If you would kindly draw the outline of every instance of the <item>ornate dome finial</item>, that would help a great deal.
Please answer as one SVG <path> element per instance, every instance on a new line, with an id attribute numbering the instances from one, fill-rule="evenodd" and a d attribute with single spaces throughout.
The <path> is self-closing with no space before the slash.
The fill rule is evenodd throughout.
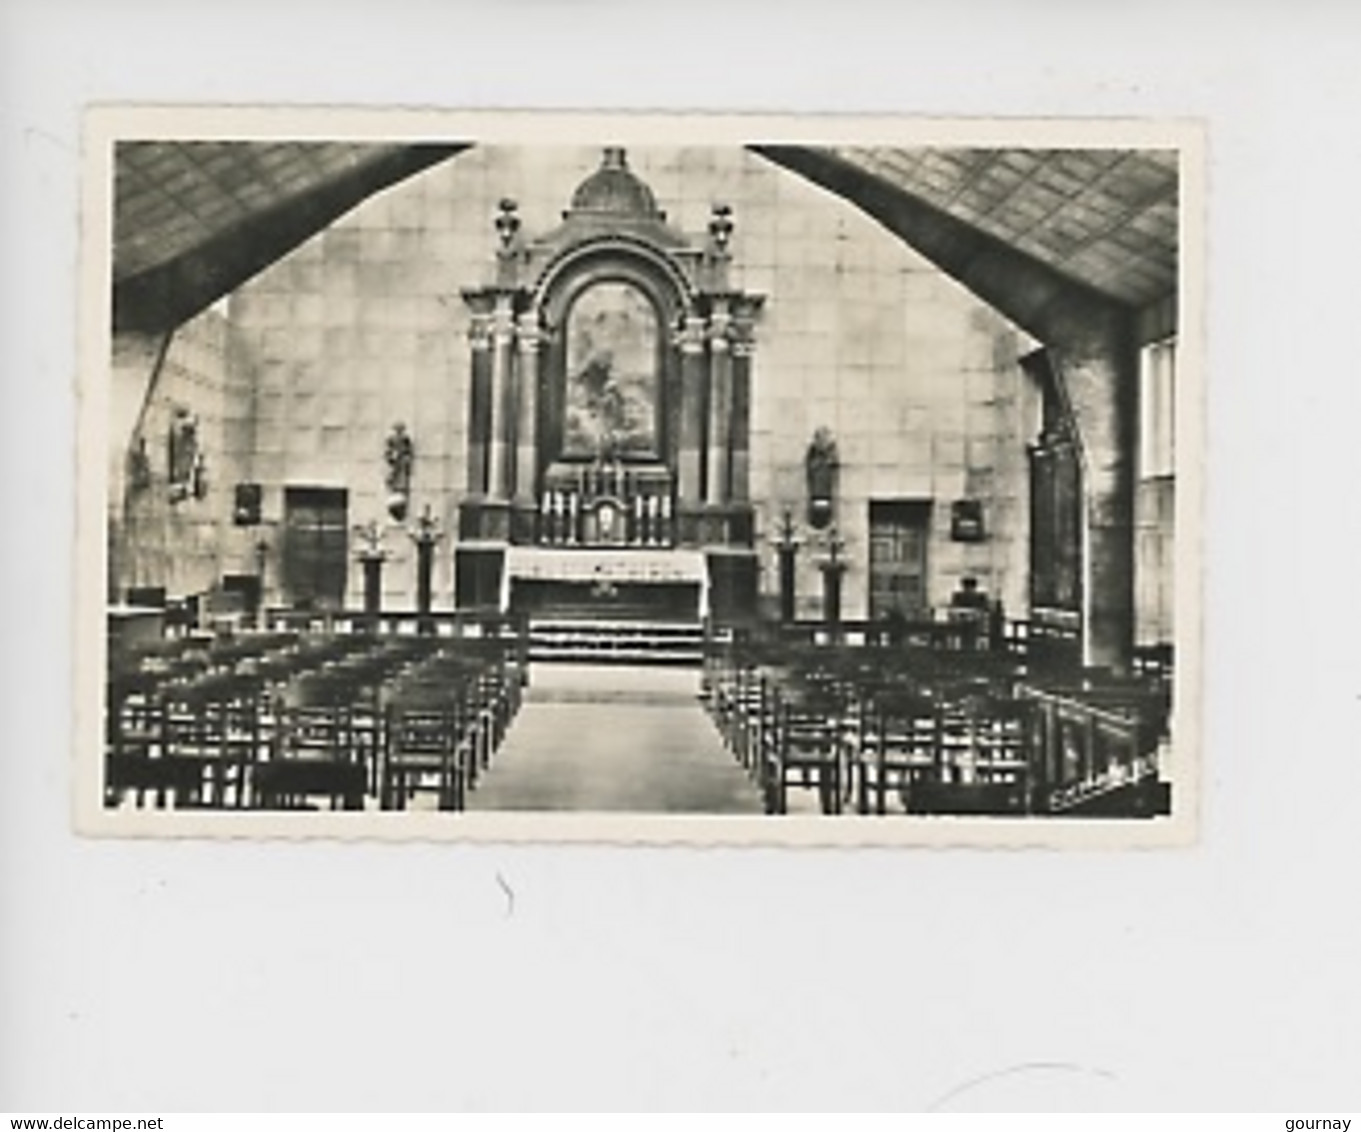
<path id="1" fill-rule="evenodd" d="M 625 148 L 617 146 L 604 147 L 601 165 L 578 186 L 571 199 L 569 214 L 582 213 L 621 215 L 662 219 L 654 195 L 648 186 L 628 168 Z"/>

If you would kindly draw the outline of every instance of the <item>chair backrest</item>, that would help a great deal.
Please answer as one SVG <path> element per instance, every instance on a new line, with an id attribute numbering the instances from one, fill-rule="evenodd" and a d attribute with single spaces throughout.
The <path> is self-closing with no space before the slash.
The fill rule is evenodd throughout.
<path id="1" fill-rule="evenodd" d="M 330 672 L 305 672 L 294 679 L 285 693 L 285 701 L 289 706 L 301 708 L 349 706 L 355 700 L 355 683 Z"/>

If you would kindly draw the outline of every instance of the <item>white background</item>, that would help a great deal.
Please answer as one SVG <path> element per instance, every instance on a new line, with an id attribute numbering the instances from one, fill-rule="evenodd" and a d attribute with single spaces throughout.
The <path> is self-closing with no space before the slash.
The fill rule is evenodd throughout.
<path id="1" fill-rule="evenodd" d="M 211 4 L 7 0 L 0 10 L 0 281 L 2 700 L 0 762 L 0 1110 L 621 1108 L 1237 1108 L 1324 1114 L 1358 1107 L 1361 1022 L 1357 888 L 1361 747 L 1357 328 L 1361 143 L 1357 125 L 1360 9 L 1345 3 L 1080 5 L 1076 3 L 823 4 L 448 3 L 244 0 Z M 80 841 L 68 833 L 78 128 L 82 103 L 115 100 L 620 108 L 1198 116 L 1210 122 L 1209 464 L 1207 522 L 1205 799 L 1199 848 L 1148 852 L 716 851 L 421 845 Z"/>

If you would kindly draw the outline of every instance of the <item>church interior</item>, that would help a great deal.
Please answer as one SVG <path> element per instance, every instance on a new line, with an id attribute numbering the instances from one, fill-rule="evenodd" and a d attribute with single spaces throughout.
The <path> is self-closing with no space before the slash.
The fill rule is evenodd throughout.
<path id="1" fill-rule="evenodd" d="M 603 811 L 934 819 L 948 816 L 1155 819 L 1173 812 L 1178 698 L 1174 696 L 1175 428 L 1180 156 L 1176 149 L 406 144 L 306 141 L 118 141 L 114 154 L 106 585 L 108 630 L 102 799 L 108 809 L 418 810 Z"/>

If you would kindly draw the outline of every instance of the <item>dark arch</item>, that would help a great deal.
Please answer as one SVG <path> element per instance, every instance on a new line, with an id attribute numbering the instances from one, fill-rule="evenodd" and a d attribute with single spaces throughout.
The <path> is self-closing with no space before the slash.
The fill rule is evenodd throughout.
<path id="1" fill-rule="evenodd" d="M 112 298 L 112 316 L 114 331 L 156 333 L 174 329 L 238 287 L 371 196 L 469 148 L 470 142 L 433 145 L 408 145 L 380 155 L 325 182 L 306 193 L 283 200 L 237 224 L 216 233 L 196 248 L 170 261 L 115 283 Z"/>
<path id="2" fill-rule="evenodd" d="M 1046 344 L 1072 335 L 1075 325 L 1126 317 L 1132 310 L 1124 303 L 1074 279 L 1008 243 L 948 213 L 907 190 L 878 178 L 828 151 L 811 147 L 752 145 L 746 149 L 832 193 L 858 208 L 993 308 Z"/>
<path id="3" fill-rule="evenodd" d="M 603 265 L 607 269 L 629 272 L 638 284 L 653 294 L 670 317 L 676 316 L 695 295 L 690 281 L 666 252 L 650 241 L 618 233 L 583 240 L 553 258 L 534 281 L 534 302 L 539 304 L 548 325 L 554 325 L 556 296 L 565 287 L 575 286 L 578 278 L 588 278 Z"/>
<path id="4" fill-rule="evenodd" d="M 1107 317 L 1126 308 L 1120 302 L 1066 276 L 1017 249 L 827 151 L 811 147 L 750 145 L 747 150 L 835 194 L 866 213 L 1008 318 L 1045 342 L 1063 334 L 1074 316 Z M 117 331 L 161 332 L 183 323 L 376 193 L 463 153 L 473 142 L 402 146 L 215 235 L 187 254 L 114 284 L 113 321 Z M 549 269 L 551 274 L 567 266 L 559 262 Z"/>

